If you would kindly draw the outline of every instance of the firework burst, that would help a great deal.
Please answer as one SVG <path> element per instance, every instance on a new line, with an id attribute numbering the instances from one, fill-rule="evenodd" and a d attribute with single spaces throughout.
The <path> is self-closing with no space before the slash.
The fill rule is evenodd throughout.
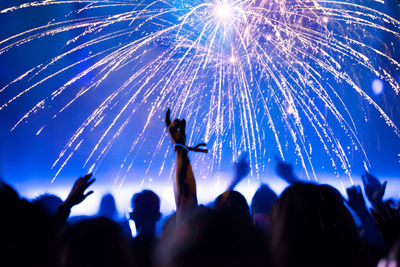
<path id="1" fill-rule="evenodd" d="M 190 143 L 205 141 L 211 150 L 212 169 L 220 165 L 223 157 L 223 146 L 229 146 L 236 156 L 240 150 L 247 150 L 253 170 L 258 174 L 266 163 L 264 159 L 268 153 L 267 136 L 272 136 L 281 157 L 294 150 L 308 177 L 315 177 L 312 161 L 312 145 L 307 136 L 312 135 L 317 137 L 333 168 L 342 170 L 350 176 L 351 165 L 342 139 L 337 137 L 337 132 L 344 132 L 348 142 L 363 155 L 366 168 L 370 165 L 357 136 L 357 126 L 338 89 L 344 87 L 368 101 L 369 105 L 377 110 L 386 123 L 399 136 L 399 130 L 391 119 L 372 99 L 354 76 L 354 65 L 386 82 L 398 95 L 400 87 L 393 74 L 400 66 L 399 62 L 370 43 L 377 32 L 387 34 L 398 41 L 400 22 L 382 12 L 355 1 L 295 0 L 246 0 L 160 1 L 140 1 L 88 0 L 76 1 L 49 0 L 32 2 L 2 10 L 2 16 L 32 8 L 49 8 L 53 6 L 75 5 L 75 9 L 65 17 L 0 40 L 0 55 L 41 38 L 50 38 L 66 32 L 73 34 L 57 56 L 23 73 L 0 90 L 3 94 L 25 80 L 28 86 L 0 104 L 1 111 L 17 99 L 80 66 L 86 66 L 37 103 L 14 125 L 13 130 L 35 113 L 61 98 L 67 101 L 52 117 L 74 110 L 79 99 L 99 88 L 118 72 L 128 73 L 123 81 L 106 93 L 104 99 L 75 132 L 59 155 L 53 166 L 57 170 L 56 177 L 92 131 L 99 128 L 103 131 L 84 163 L 92 171 L 97 168 L 118 137 L 137 114 L 146 110 L 146 119 L 143 127 L 134 138 L 120 167 L 128 173 L 136 161 L 135 153 L 145 141 L 152 121 L 158 120 L 167 107 L 172 107 L 176 117 L 185 116 L 191 124 L 188 139 Z M 166 140 L 164 132 L 150 157 L 149 168 L 157 155 L 163 155 L 162 171 L 167 153 L 159 151 Z M 63 60 L 77 53 L 85 54 L 75 61 L 65 64 Z M 379 64 L 370 59 L 379 58 Z M 83 88 L 76 90 L 83 83 Z"/>

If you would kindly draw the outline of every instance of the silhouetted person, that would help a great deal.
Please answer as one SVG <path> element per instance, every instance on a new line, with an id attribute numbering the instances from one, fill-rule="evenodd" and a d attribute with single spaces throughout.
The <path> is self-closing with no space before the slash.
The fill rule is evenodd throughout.
<path id="1" fill-rule="evenodd" d="M 266 266 L 266 247 L 263 234 L 252 225 L 245 221 L 240 217 L 228 210 L 211 210 L 204 207 L 200 206 L 190 217 L 187 221 L 181 224 L 185 226 L 176 229 L 174 242 L 166 242 L 163 240 L 159 250 L 159 257 L 156 259 L 162 259 L 160 265 L 163 267 L 239 267 Z"/>
<path id="2" fill-rule="evenodd" d="M 170 238 L 174 233 L 176 226 L 176 214 L 175 212 L 165 218 L 163 223 L 162 230 L 160 238 L 161 240 L 165 240 Z"/>
<path id="3" fill-rule="evenodd" d="M 7 185 L 2 183 L 0 187 L 0 266 L 51 266 L 52 263 L 50 250 L 54 239 L 54 232 L 51 219 L 42 208 L 38 205 L 33 204 L 24 199 L 19 199 L 17 192 Z"/>
<path id="4" fill-rule="evenodd" d="M 113 196 L 113 195 L 108 193 L 103 196 L 101 200 L 99 209 L 98 214 L 98 216 L 105 217 L 112 220 L 117 220 L 118 218 L 118 213 L 114 197 Z"/>
<path id="5" fill-rule="evenodd" d="M 32 201 L 33 203 L 38 205 L 42 207 L 49 216 L 53 216 L 56 212 L 59 207 L 62 203 L 63 202 L 61 198 L 55 195 L 49 194 L 43 194 L 36 198 Z"/>
<path id="6" fill-rule="evenodd" d="M 276 167 L 276 171 L 277 175 L 290 184 L 295 184 L 301 182 L 299 178 L 294 174 L 292 165 L 286 162 L 282 161 L 279 157 L 275 157 L 275 159 L 277 163 Z"/>
<path id="7" fill-rule="evenodd" d="M 246 176 L 249 170 L 245 160 L 238 161 L 244 164 L 236 165 L 240 174 L 235 176 L 228 190 L 217 198 L 214 204 L 214 210 L 210 210 L 202 206 L 198 206 L 196 184 L 194 175 L 188 155 L 188 151 L 207 152 L 207 150 L 197 148 L 203 144 L 191 147 L 186 144 L 186 120 L 175 119 L 171 122 L 169 108 L 165 117 L 168 135 L 174 145 L 175 159 L 174 193 L 176 206 L 176 216 L 171 220 L 168 228 L 176 228 L 171 238 L 166 238 L 161 245 L 159 250 L 162 266 L 192 266 L 255 266 L 261 262 L 257 256 L 266 254 L 256 252 L 258 247 L 259 251 L 266 251 L 253 237 L 260 237 L 261 235 L 252 233 L 256 230 L 252 223 L 249 208 L 245 199 L 240 193 L 231 190 L 240 180 Z"/>
<path id="8" fill-rule="evenodd" d="M 86 191 L 90 186 L 91 184 L 95 182 L 95 178 L 92 177 L 92 174 L 87 174 L 82 177 L 80 177 L 76 180 L 70 192 L 65 200 L 60 205 L 53 217 L 54 224 L 57 230 L 62 228 L 66 223 L 70 215 L 72 208 L 77 205 L 84 201 L 87 197 L 94 192 L 91 190 L 87 192 Z"/>
<path id="9" fill-rule="evenodd" d="M 267 186 L 268 185 L 262 184 L 255 193 L 252 199 L 251 206 L 251 211 L 253 220 L 255 224 L 262 229 L 265 229 L 267 221 L 268 214 L 278 198 L 274 191 Z"/>
<path id="10" fill-rule="evenodd" d="M 246 200 L 242 194 L 236 191 L 227 191 L 217 197 L 214 203 L 214 208 L 216 211 L 220 211 L 224 213 L 230 214 L 230 216 L 236 217 L 246 223 L 252 224 L 252 219 L 250 214 L 250 210 Z"/>
<path id="11" fill-rule="evenodd" d="M 383 197 L 385 193 L 387 182 L 387 181 L 381 183 L 378 178 L 377 178 L 370 173 L 366 172 L 361 176 L 364 187 L 364 191 L 367 198 L 374 207 L 381 206 L 384 204 Z"/>
<path id="12" fill-rule="evenodd" d="M 57 243 L 58 253 L 58 267 L 127 267 L 131 266 L 131 258 L 127 241 L 121 231 L 120 227 L 115 223 L 107 218 L 101 217 L 95 217 L 97 218 L 85 219 L 67 227 L 60 236 Z"/>
<path id="13" fill-rule="evenodd" d="M 143 190 L 143 191 L 134 195 L 131 202 L 132 206 L 132 213 L 130 214 L 131 218 L 135 223 L 137 235 L 132 241 L 133 253 L 133 257 L 135 266 L 152 266 L 152 257 L 154 248 L 158 240 L 155 235 L 155 229 L 157 221 L 159 220 L 161 215 L 160 210 L 160 199 L 155 193 L 149 190 Z"/>
<path id="14" fill-rule="evenodd" d="M 242 194 L 234 190 L 235 187 L 249 174 L 250 170 L 250 166 L 247 153 L 242 153 L 239 157 L 238 161 L 233 163 L 233 176 L 231 182 L 225 192 L 219 195 L 214 202 L 214 209 L 220 211 L 227 212 L 231 213 L 231 215 L 239 217 L 247 222 L 251 222 L 250 211 L 249 207 L 246 200 Z"/>
<path id="15" fill-rule="evenodd" d="M 365 266 L 361 245 L 356 226 L 350 213 L 344 204 L 344 200 L 338 191 L 332 187 L 327 185 L 321 185 L 298 183 L 291 186 L 284 191 L 272 209 L 268 219 L 268 226 L 270 254 L 272 258 L 274 266 L 280 267 L 303 266 L 313 267 L 334 266 L 338 267 L 351 266 Z"/>
<path id="16" fill-rule="evenodd" d="M 0 224 L 0 266 L 54 266 L 55 259 L 51 249 L 53 244 L 56 233 L 64 226 L 72 207 L 82 202 L 92 191 L 85 195 L 85 190 L 95 181 L 90 179 L 92 175 L 87 175 L 77 180 L 67 198 L 64 202 L 60 203 L 59 199 L 51 196 L 38 199 L 32 203 L 24 199 L 20 199 L 16 191 L 4 183 L 0 183 L 0 213 L 1 217 Z M 44 205 L 48 210 L 43 209 Z"/>
<path id="17" fill-rule="evenodd" d="M 239 156 L 238 161 L 234 162 L 233 167 L 233 176 L 231 182 L 226 190 L 227 191 L 233 191 L 238 184 L 249 174 L 250 170 L 250 166 L 247 153 L 243 153 Z"/>
<path id="18" fill-rule="evenodd" d="M 2 181 L 0 181 L 0 205 L 8 205 L 8 203 L 13 203 L 19 200 L 19 196 L 17 192 L 9 185 L 5 183 Z"/>
<path id="19" fill-rule="evenodd" d="M 100 206 L 97 215 L 101 217 L 105 217 L 119 224 L 122 230 L 123 234 L 127 236 L 127 237 L 131 237 L 131 230 L 130 230 L 128 221 L 124 218 L 120 218 L 118 212 L 116 205 L 115 199 L 112 194 L 108 193 L 103 196 L 100 202 Z"/>

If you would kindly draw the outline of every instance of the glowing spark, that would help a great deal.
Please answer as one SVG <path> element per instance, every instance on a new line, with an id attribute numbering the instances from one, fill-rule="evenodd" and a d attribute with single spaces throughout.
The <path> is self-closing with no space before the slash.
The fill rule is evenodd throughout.
<path id="1" fill-rule="evenodd" d="M 215 8 L 214 12 L 218 18 L 223 19 L 221 20 L 226 20 L 231 18 L 232 16 L 232 7 L 228 4 L 224 3 L 222 4 L 218 4 Z"/>
<path id="2" fill-rule="evenodd" d="M 400 132 L 397 126 L 379 105 L 371 98 L 369 88 L 362 88 L 355 76 L 374 75 L 380 82 L 372 83 L 373 92 L 380 94 L 387 83 L 397 96 L 400 92 L 399 78 L 392 70 L 400 67 L 400 63 L 389 54 L 390 48 L 383 52 L 372 45 L 379 36 L 392 36 L 394 48 L 399 44 L 400 21 L 358 0 L 340 1 L 310 0 L 250 1 L 204 0 L 182 1 L 59 0 L 40 0 L 0 10 L 0 14 L 17 15 L 20 10 L 38 7 L 76 5 L 82 7 L 72 12 L 75 16 L 62 16 L 48 23 L 0 40 L 0 56 L 12 49 L 22 49 L 32 41 L 46 42 L 54 36 L 65 34 L 71 37 L 58 55 L 46 62 L 38 62 L 36 67 L 24 70 L 0 90 L 1 97 L 0 110 L 6 109 L 19 99 L 55 80 L 63 83 L 49 94 L 45 94 L 16 123 L 12 130 L 35 114 L 47 111 L 49 106 L 61 108 L 51 117 L 55 119 L 68 112 L 83 115 L 78 105 L 98 92 L 101 102 L 75 130 L 54 164 L 57 176 L 81 145 L 94 130 L 99 136 L 84 163 L 91 171 L 95 171 L 124 130 L 133 122 L 144 121 L 129 147 L 120 167 L 128 172 L 135 166 L 140 148 L 149 148 L 148 169 L 158 157 L 163 157 L 159 173 L 163 171 L 169 149 L 165 149 L 167 134 L 161 133 L 157 144 L 145 145 L 152 123 L 159 120 L 166 107 L 173 107 L 174 116 L 186 118 L 192 124 L 187 134 L 190 144 L 205 140 L 211 150 L 211 162 L 203 165 L 205 173 L 217 168 L 222 164 L 223 149 L 231 149 L 234 155 L 241 151 L 248 151 L 250 164 L 257 174 L 264 169 L 273 139 L 281 158 L 294 151 L 306 174 L 315 179 L 312 154 L 316 147 L 308 136 L 314 135 L 327 155 L 327 160 L 335 171 L 341 169 L 350 176 L 351 165 L 346 147 L 350 145 L 362 156 L 367 170 L 369 163 L 357 134 L 357 124 L 341 96 L 342 88 L 363 98 L 400 137 Z M 115 73 L 124 73 L 127 78 L 115 77 Z M 374 1 L 377 6 L 384 1 Z M 44 126 L 36 133 L 42 133 Z"/>
<path id="3" fill-rule="evenodd" d="M 294 108 L 290 105 L 289 105 L 286 110 L 287 113 L 290 114 L 290 115 L 295 113 L 295 112 Z"/>

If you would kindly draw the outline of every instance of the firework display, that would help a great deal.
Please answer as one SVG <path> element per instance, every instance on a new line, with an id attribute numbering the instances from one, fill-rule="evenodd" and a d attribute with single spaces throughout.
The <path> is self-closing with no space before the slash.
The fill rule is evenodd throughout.
<path id="1" fill-rule="evenodd" d="M 45 110 L 61 98 L 64 104 L 50 116 L 74 113 L 80 99 L 90 94 L 101 94 L 102 100 L 92 112 L 85 115 L 85 119 L 65 145 L 53 166 L 57 170 L 54 179 L 93 131 L 101 128 L 101 134 L 83 162 L 90 172 L 96 170 L 122 132 L 140 115 L 145 117 L 143 124 L 132 138 L 120 167 L 127 172 L 134 166 L 137 150 L 147 150 L 143 145 L 154 121 L 161 121 L 167 107 L 171 107 L 174 117 L 183 117 L 191 123 L 187 130 L 188 143 L 193 144 L 204 141 L 210 150 L 210 154 L 199 157 L 211 157 L 211 170 L 220 165 L 226 146 L 236 155 L 241 151 L 247 151 L 253 172 L 258 173 L 266 163 L 265 159 L 272 145 L 284 160 L 287 152 L 294 153 L 309 178 L 316 177 L 313 165 L 313 149 L 315 145 L 309 138 L 317 139 L 332 168 L 341 170 L 350 176 L 351 166 L 347 149 L 349 143 L 363 158 L 365 169 L 369 168 L 368 156 L 359 140 L 357 125 L 343 92 L 350 92 L 367 103 L 399 137 L 400 132 L 392 118 L 376 103 L 360 80 L 360 73 L 368 73 L 386 85 L 397 95 L 400 91 L 398 78 L 399 61 L 389 53 L 399 44 L 400 22 L 385 12 L 381 1 L 371 1 L 367 4 L 358 0 L 340 1 L 310 0 L 210 0 L 180 1 L 49 0 L 32 2 L 0 10 L 0 16 L 15 16 L 24 10 L 53 8 L 63 6 L 72 7 L 72 11 L 45 24 L 28 29 L 0 40 L 0 56 L 17 49 L 22 49 L 39 40 L 51 42 L 59 35 L 69 33 L 68 41 L 59 47 L 58 55 L 22 72 L 0 89 L 0 95 L 7 94 L 7 99 L 1 98 L 0 110 L 5 110 L 17 100 L 55 80 L 60 81 L 59 85 L 32 106 L 15 124 L 13 130 L 41 110 Z M 165 132 L 160 133 L 156 146 L 151 151 L 148 162 L 149 168 L 156 157 L 163 157 L 162 170 L 168 152 L 160 148 L 168 141 Z M 108 84 L 120 72 L 124 78 L 117 83 Z M 382 90 L 381 84 L 373 84 L 373 91 L 379 94 Z M 391 43 L 376 37 L 390 36 Z"/>

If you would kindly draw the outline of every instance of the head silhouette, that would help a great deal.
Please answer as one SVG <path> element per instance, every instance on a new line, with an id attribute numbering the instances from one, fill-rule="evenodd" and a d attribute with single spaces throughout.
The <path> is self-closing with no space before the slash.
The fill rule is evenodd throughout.
<path id="1" fill-rule="evenodd" d="M 228 209 L 217 209 L 211 210 L 203 209 L 199 209 L 188 217 L 181 227 L 176 228 L 176 236 L 180 237 L 172 242 L 166 242 L 160 245 L 160 257 L 157 258 L 164 260 L 161 266 L 176 267 L 195 267 L 206 266 L 215 267 L 266 266 L 265 257 L 266 248 L 262 233 L 250 223 Z"/>
<path id="2" fill-rule="evenodd" d="M 143 191 L 134 195 L 131 202 L 132 206 L 132 212 L 130 217 L 134 220 L 139 235 L 149 235 L 154 236 L 155 226 L 156 223 L 159 219 L 161 215 L 160 210 L 160 200 L 158 196 L 153 191 L 147 190 L 143 190 Z"/>
<path id="3" fill-rule="evenodd" d="M 19 196 L 17 192 L 9 185 L 0 180 L 0 204 L 7 204 L 7 202 L 14 202 L 18 200 L 19 200 Z"/>
<path id="4" fill-rule="evenodd" d="M 242 194 L 236 191 L 227 191 L 217 197 L 214 204 L 214 209 L 221 212 L 228 213 L 238 218 L 247 222 L 251 222 L 250 210 L 246 200 Z"/>
<path id="5" fill-rule="evenodd" d="M 268 214 L 274 204 L 277 200 L 278 198 L 274 191 L 269 188 L 268 186 L 263 184 L 258 189 L 254 195 L 252 199 L 251 206 L 251 211 L 253 219 L 256 225 L 260 227 L 265 228 L 267 217 Z"/>
<path id="6" fill-rule="evenodd" d="M 57 246 L 58 250 L 58 266 L 63 267 L 70 267 L 99 266 L 97 267 L 107 266 L 126 267 L 131 266 L 131 261 L 128 248 L 128 244 L 123 235 L 119 226 L 114 222 L 104 217 L 95 217 L 97 218 L 85 219 L 80 221 L 66 228 L 61 234 L 58 240 Z"/>
<path id="7" fill-rule="evenodd" d="M 282 266 L 286 267 L 293 266 L 363 266 L 360 262 L 360 242 L 355 224 L 350 213 L 344 204 L 343 198 L 337 190 L 327 185 L 303 184 L 292 185 L 284 191 L 272 209 L 268 219 L 268 230 L 270 241 L 270 254 L 276 266 Z"/>
<path id="8" fill-rule="evenodd" d="M 106 217 L 110 219 L 114 219 L 117 217 L 118 213 L 116 206 L 115 200 L 112 194 L 108 193 L 103 196 L 101 200 L 98 214 L 99 216 Z"/>
<path id="9" fill-rule="evenodd" d="M 33 200 L 33 203 L 38 205 L 43 208 L 43 209 L 49 216 L 53 216 L 62 202 L 61 198 L 55 195 L 49 194 L 43 194 Z"/>
<path id="10" fill-rule="evenodd" d="M 8 185 L 2 183 L 0 186 L 0 230 L 1 266 L 49 266 L 51 263 L 51 257 L 50 248 L 53 241 L 54 233 L 51 219 L 41 207 L 30 202 L 24 199 L 19 198 L 17 192 Z"/>

